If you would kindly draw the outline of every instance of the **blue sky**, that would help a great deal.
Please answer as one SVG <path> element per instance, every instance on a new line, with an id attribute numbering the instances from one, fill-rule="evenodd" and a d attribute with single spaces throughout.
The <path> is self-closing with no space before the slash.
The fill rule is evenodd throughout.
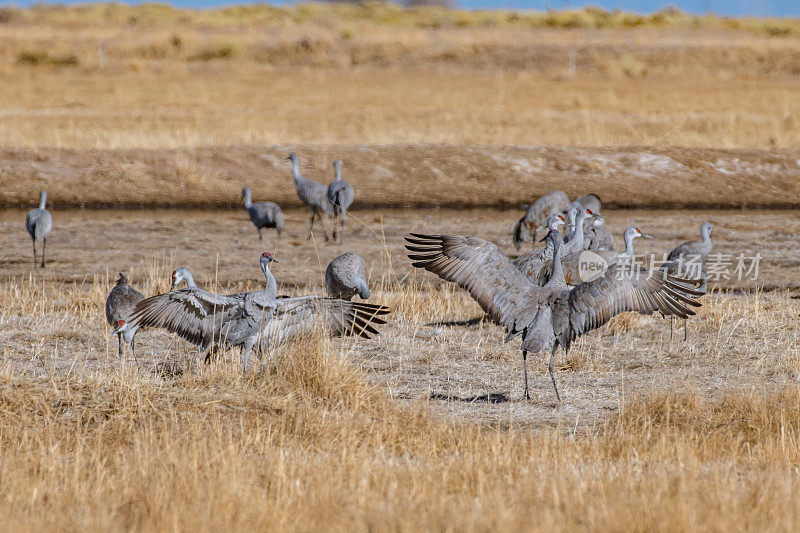
<path id="1" fill-rule="evenodd" d="M 460 7 L 475 9 L 481 8 L 558 9 L 593 5 L 611 9 L 615 8 L 643 13 L 649 13 L 667 5 L 674 5 L 690 13 L 701 13 L 712 12 L 723 15 L 789 16 L 800 17 L 800 0 L 626 0 L 594 0 L 590 1 L 570 0 L 455 0 Z M 177 0 L 167 3 L 188 7 L 203 7 L 244 3 L 235 1 L 217 0 Z M 0 5 L 16 5 L 25 6 L 31 4 L 38 0 L 18 0 L 10 2 L 0 0 Z M 279 0 L 269 3 L 280 4 L 297 3 L 292 0 Z M 73 0 L 61 0 L 61 3 L 80 3 Z"/>

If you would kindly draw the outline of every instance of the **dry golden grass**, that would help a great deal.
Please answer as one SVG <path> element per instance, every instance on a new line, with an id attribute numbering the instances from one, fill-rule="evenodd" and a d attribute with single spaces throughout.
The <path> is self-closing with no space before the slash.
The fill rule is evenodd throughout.
<path id="1" fill-rule="evenodd" d="M 99 149 L 132 148 L 176 148 L 236 144 L 311 144 L 415 143 L 612 146 L 637 145 L 743 148 L 796 148 L 800 143 L 797 74 L 800 70 L 800 42 L 795 34 L 796 21 L 784 21 L 789 35 L 771 37 L 769 31 L 740 31 L 724 27 L 748 24 L 674 15 L 675 23 L 632 25 L 622 23 L 530 24 L 506 14 L 473 14 L 474 19 L 498 17 L 498 23 L 421 23 L 427 16 L 459 17 L 468 15 L 434 10 L 404 11 L 385 5 L 352 6 L 308 5 L 284 9 L 260 7 L 186 13 L 160 6 L 91 6 L 78 8 L 42 7 L 10 12 L 0 34 L 0 117 L 0 144 L 13 147 L 34 146 Z M 602 19 L 605 15 L 587 9 L 585 17 Z M 394 16 L 410 17 L 408 22 L 396 23 Z M 551 18 L 561 15 L 549 13 L 529 16 Z"/>
<path id="2" fill-rule="evenodd" d="M 50 284 L 37 277 L 0 281 L 3 368 L 0 380 L 0 441 L 4 491 L 0 504 L 7 525 L 15 529 L 347 529 L 624 529 L 796 529 L 800 521 L 796 498 L 800 460 L 800 394 L 795 383 L 800 372 L 795 324 L 786 329 L 784 311 L 795 306 L 782 295 L 709 297 L 703 314 L 692 323 L 697 335 L 689 345 L 663 343 L 630 356 L 628 343 L 603 330 L 576 348 L 580 368 L 567 365 L 559 373 L 566 401 L 557 409 L 550 398 L 495 407 L 424 400 L 424 379 L 406 402 L 391 398 L 399 386 L 387 371 L 374 368 L 379 361 L 446 354 L 452 367 L 446 379 L 480 388 L 480 378 L 469 374 L 489 365 L 512 370 L 517 397 L 519 363 L 515 347 L 486 343 L 491 361 L 455 355 L 464 348 L 455 338 L 419 340 L 424 321 L 467 311 L 462 291 L 432 291 L 416 282 L 400 287 L 391 282 L 377 283 L 374 298 L 396 307 L 394 321 L 377 340 L 357 343 L 313 339 L 281 349 L 255 373 L 243 375 L 234 359 L 186 374 L 182 360 L 192 353 L 160 333 L 143 332 L 139 339 L 141 370 L 135 371 L 129 356 L 123 369 L 116 366 L 114 341 L 109 347 L 101 304 L 112 281 L 102 278 L 80 285 Z M 166 265 L 149 268 L 138 284 L 147 294 L 164 286 Z M 729 317 L 750 316 L 757 331 L 786 330 L 779 338 L 756 338 Z M 652 319 L 630 320 L 628 336 L 647 337 Z M 498 338 L 493 325 L 490 332 L 464 328 L 457 336 Z M 544 375 L 533 377 L 542 395 L 553 395 Z M 770 339 L 761 359 L 752 359 L 751 346 Z M 601 390 L 603 409 L 597 410 L 598 398 L 586 386 Z M 600 384 L 608 374 L 619 375 L 610 386 Z M 608 367 L 627 359 L 620 373 Z M 728 342 L 745 350 L 727 351 Z"/>

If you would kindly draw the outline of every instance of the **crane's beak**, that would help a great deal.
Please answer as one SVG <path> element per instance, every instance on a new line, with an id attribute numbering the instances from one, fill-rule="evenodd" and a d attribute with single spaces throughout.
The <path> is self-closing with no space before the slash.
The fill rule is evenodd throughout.
<path id="1" fill-rule="evenodd" d="M 646 234 L 641 234 L 640 236 L 643 238 L 649 239 L 653 240 L 654 238 L 653 236 Z"/>
<path id="2" fill-rule="evenodd" d="M 272 262 L 277 263 L 279 263 L 278 259 L 273 257 Z"/>
<path id="3" fill-rule="evenodd" d="M 538 242 L 543 242 L 547 240 L 550 235 L 551 235 L 552 231 L 550 231 Z"/>

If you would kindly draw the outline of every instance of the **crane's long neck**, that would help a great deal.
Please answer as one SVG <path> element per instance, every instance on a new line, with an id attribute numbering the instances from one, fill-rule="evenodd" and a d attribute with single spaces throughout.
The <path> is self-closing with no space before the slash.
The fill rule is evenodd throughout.
<path id="1" fill-rule="evenodd" d="M 40 193 L 40 198 L 39 209 L 45 209 L 47 197 L 47 195 L 46 191 L 42 191 L 41 195 Z"/>
<path id="2" fill-rule="evenodd" d="M 573 210 L 569 210 L 567 214 L 568 214 L 568 220 L 570 227 L 568 232 L 565 238 L 565 242 L 569 242 L 573 237 L 576 231 L 576 218 L 577 212 Z"/>
<path id="3" fill-rule="evenodd" d="M 262 269 L 265 275 L 267 282 L 267 286 L 265 289 L 265 295 L 268 300 L 272 300 L 276 299 L 277 295 L 277 282 L 275 277 L 271 272 L 267 263 L 262 263 Z"/>
<path id="4" fill-rule="evenodd" d="M 628 257 L 633 257 L 634 254 L 633 243 L 635 236 L 634 234 L 626 232 L 624 235 L 625 247 L 623 254 Z"/>
<path id="5" fill-rule="evenodd" d="M 197 286 L 193 277 L 192 273 L 188 271 L 187 271 L 185 272 L 184 273 L 184 278 L 189 288 L 196 288 Z"/>
<path id="6" fill-rule="evenodd" d="M 244 194 L 244 204 L 245 208 L 249 208 L 252 207 L 252 201 L 251 192 L 248 187 L 248 189 L 245 189 Z"/>
<path id="7" fill-rule="evenodd" d="M 335 181 L 339 181 L 341 180 L 341 176 L 340 165 L 337 160 L 335 166 L 334 164 L 335 176 Z"/>
<path id="8" fill-rule="evenodd" d="M 553 250 L 553 268 L 549 279 L 545 287 L 557 287 L 565 285 L 566 283 L 562 262 L 563 250 L 563 246 L 560 239 L 556 239 L 552 242 Z"/>
<path id="9" fill-rule="evenodd" d="M 299 168 L 299 164 L 297 159 L 292 159 L 292 166 L 293 170 L 292 175 L 293 173 L 293 179 L 296 181 L 300 179 L 302 179 L 302 175 L 300 173 Z"/>
<path id="10" fill-rule="evenodd" d="M 585 216 L 577 216 L 575 222 L 574 229 L 569 242 L 576 241 L 582 248 L 585 234 L 583 225 L 584 227 Z"/>
<path id="11" fill-rule="evenodd" d="M 712 246 L 711 234 L 710 229 L 707 227 L 703 227 L 701 233 L 703 244 L 707 246 L 710 250 L 711 244 Z"/>

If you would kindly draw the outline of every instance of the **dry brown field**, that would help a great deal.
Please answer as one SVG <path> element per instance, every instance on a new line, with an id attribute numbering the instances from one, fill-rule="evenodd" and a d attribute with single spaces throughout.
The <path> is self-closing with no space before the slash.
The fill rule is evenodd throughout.
<path id="1" fill-rule="evenodd" d="M 8 530 L 612 530 L 798 530 L 800 522 L 800 360 L 797 304 L 800 218 L 800 25 L 797 21 L 692 17 L 670 9 L 647 17 L 588 9 L 568 12 L 474 13 L 372 3 L 184 11 L 158 5 L 0 8 L 0 513 Z M 515 256 L 509 232 L 525 204 L 553 188 L 600 195 L 610 230 L 636 225 L 656 239 L 637 242 L 639 252 L 660 254 L 697 235 L 701 221 L 714 223 L 714 252 L 731 258 L 730 278 L 713 281 L 684 343 L 680 323 L 671 339 L 668 321 L 657 316 L 621 315 L 556 358 L 561 401 L 556 403 L 543 355 L 528 359 L 533 399 L 523 402 L 519 340 L 508 343 L 465 291 L 411 268 L 401 238 L 411 231 L 478 235 Z M 282 294 L 321 293 L 324 268 L 332 257 L 351 249 L 365 258 L 374 301 L 393 307 L 391 319 L 371 341 L 310 338 L 279 349 L 243 374 L 235 352 L 210 365 L 196 363 L 196 348 L 162 331 L 142 331 L 137 338 L 138 366 L 128 350 L 120 364 L 103 305 L 117 272 L 124 271 L 146 296 L 166 291 L 171 269 L 188 265 L 204 288 L 229 293 L 263 286 L 256 258 L 268 249 L 282 261 L 273 268 Z M 334 158 L 358 192 L 343 244 L 305 239 L 308 215 L 297 203 L 285 157 L 294 150 L 306 176 L 328 182 Z M 48 190 L 55 222 L 44 269 L 34 268 L 23 218 L 42 188 Z M 242 185 L 252 186 L 255 200 L 274 200 L 284 207 L 288 229 L 280 242 L 270 230 L 260 242 L 239 201 Z M 758 278 L 733 273 L 738 255 L 760 257 Z M 489 394 L 504 402 L 469 401 Z"/>

